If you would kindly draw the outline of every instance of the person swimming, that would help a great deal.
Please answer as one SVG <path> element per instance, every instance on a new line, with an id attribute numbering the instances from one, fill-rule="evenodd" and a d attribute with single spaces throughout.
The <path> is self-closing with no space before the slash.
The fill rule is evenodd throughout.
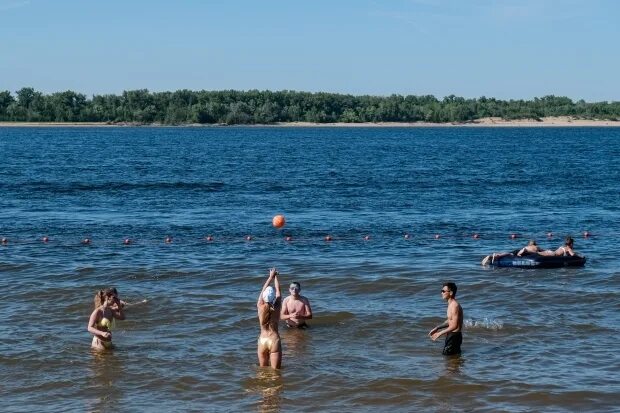
<path id="1" fill-rule="evenodd" d="M 91 347 L 97 350 L 113 349 L 111 329 L 113 328 L 115 319 L 124 320 L 125 316 L 123 310 L 123 306 L 119 300 L 117 290 L 114 288 L 98 291 L 94 298 L 95 308 L 91 314 L 87 329 L 93 336 Z"/>
<path id="2" fill-rule="evenodd" d="M 274 369 L 280 369 L 282 358 L 282 347 L 278 329 L 280 318 L 281 304 L 282 306 L 280 287 L 276 268 L 271 268 L 267 279 L 262 288 L 257 301 L 257 310 L 260 328 L 260 334 L 258 338 L 257 349 L 258 360 L 261 367 L 266 367 L 270 365 Z M 270 285 L 273 280 L 274 288 Z"/>
<path id="3" fill-rule="evenodd" d="M 312 311 L 308 298 L 300 294 L 301 290 L 300 282 L 292 282 L 289 287 L 290 295 L 283 300 L 280 318 L 285 321 L 288 327 L 301 328 L 307 328 L 308 326 L 306 320 L 312 319 Z"/>

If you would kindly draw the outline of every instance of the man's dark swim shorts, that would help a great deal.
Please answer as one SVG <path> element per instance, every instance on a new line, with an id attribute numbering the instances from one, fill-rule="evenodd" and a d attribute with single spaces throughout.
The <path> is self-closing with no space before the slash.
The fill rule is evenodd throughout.
<path id="1" fill-rule="evenodd" d="M 445 355 L 451 355 L 460 354 L 461 352 L 462 336 L 461 332 L 451 332 L 446 334 L 445 342 L 444 347 L 442 354 Z"/>

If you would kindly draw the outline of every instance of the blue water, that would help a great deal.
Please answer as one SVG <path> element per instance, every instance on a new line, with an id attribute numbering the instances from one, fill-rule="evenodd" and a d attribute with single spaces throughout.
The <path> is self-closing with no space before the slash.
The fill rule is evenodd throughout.
<path id="1" fill-rule="evenodd" d="M 40 128 L 0 128 L 0 223 L 0 287 L 6 296 L 0 303 L 0 394 L 9 411 L 53 410 L 92 411 L 120 410 L 221 411 L 360 411 L 389 410 L 573 411 L 614 409 L 620 387 L 614 338 L 618 335 L 619 284 L 616 241 L 620 232 L 620 128 L 232 128 Z M 310 331 L 283 331 L 284 356 L 282 373 L 273 373 L 256 368 L 255 341 L 258 332 L 255 301 L 269 266 L 278 266 L 286 283 L 299 280 L 316 313 Z M 545 270 L 491 269 L 478 265 L 484 254 L 515 249 L 532 237 L 547 248 L 557 248 L 568 233 L 577 239 L 575 249 L 589 258 L 585 268 Z M 114 284 L 132 305 L 113 336 L 118 349 L 107 355 L 92 355 L 86 325 L 96 289 Z M 443 360 L 440 343 L 431 343 L 425 334 L 446 315 L 439 291 L 444 280 L 456 280 L 465 314 L 464 352 L 460 360 Z M 271 227 L 272 216 L 283 213 L 288 223 L 281 231 Z"/>

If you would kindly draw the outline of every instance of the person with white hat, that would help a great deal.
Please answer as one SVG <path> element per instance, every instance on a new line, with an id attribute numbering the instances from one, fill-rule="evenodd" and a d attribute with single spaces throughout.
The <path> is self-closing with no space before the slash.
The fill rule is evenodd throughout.
<path id="1" fill-rule="evenodd" d="M 282 347 L 278 329 L 278 325 L 280 320 L 280 314 L 282 303 L 277 268 L 271 268 L 269 272 L 269 276 L 264 284 L 257 301 L 257 307 L 260 329 L 257 352 L 260 367 L 266 367 L 270 365 L 275 369 L 280 369 L 282 358 Z M 274 288 L 270 285 L 273 280 Z"/>

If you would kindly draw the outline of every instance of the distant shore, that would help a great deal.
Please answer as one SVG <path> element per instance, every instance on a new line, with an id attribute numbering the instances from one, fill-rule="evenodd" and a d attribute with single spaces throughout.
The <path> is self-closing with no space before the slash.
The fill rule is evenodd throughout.
<path id="1" fill-rule="evenodd" d="M 282 122 L 271 124 L 232 125 L 214 124 L 189 124 L 177 125 L 147 124 L 127 122 L 114 123 L 110 122 L 0 122 L 0 127 L 122 127 L 219 127 L 234 126 L 257 127 L 356 127 L 620 127 L 620 121 L 581 119 L 564 116 L 560 117 L 546 117 L 539 120 L 529 119 L 505 120 L 501 118 L 484 118 L 473 121 L 465 122 L 436 123 L 424 122 L 401 122 L 335 123 L 289 122 Z"/>

